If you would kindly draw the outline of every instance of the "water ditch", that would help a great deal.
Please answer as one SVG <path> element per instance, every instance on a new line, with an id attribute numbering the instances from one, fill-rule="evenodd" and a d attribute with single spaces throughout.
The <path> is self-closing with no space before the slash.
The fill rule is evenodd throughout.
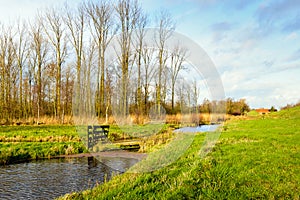
<path id="1" fill-rule="evenodd" d="M 53 199 L 68 193 L 84 190 L 94 187 L 97 184 L 103 183 L 105 179 L 109 180 L 113 174 L 121 173 L 135 164 L 138 160 L 130 158 L 106 158 L 110 163 L 119 167 L 113 169 L 91 157 L 82 157 L 80 158 L 66 158 L 34 161 L 30 162 L 5 166 L 0 166 L 0 199 Z"/>

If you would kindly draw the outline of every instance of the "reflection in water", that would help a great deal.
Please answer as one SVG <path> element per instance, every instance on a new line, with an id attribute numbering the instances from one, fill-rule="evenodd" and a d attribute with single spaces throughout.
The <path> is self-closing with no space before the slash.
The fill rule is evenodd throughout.
<path id="1" fill-rule="evenodd" d="M 134 159 L 130 159 L 121 157 L 100 157 L 96 156 L 96 159 L 102 163 L 106 166 L 107 166 L 119 172 L 124 172 L 126 171 L 132 166 L 136 163 L 137 163 L 138 160 Z"/>
<path id="2" fill-rule="evenodd" d="M 112 173 L 116 174 L 116 171 L 92 157 L 87 158 L 58 159 L 37 161 L 0 167 L 0 199 L 52 199 L 71 192 L 83 190 L 94 187 L 96 184 L 104 182 L 105 177 L 110 180 Z M 121 171 L 123 171 L 131 165 L 135 164 L 136 160 L 132 159 L 122 159 L 114 158 L 113 161 L 117 166 L 124 167 Z"/>
<path id="3" fill-rule="evenodd" d="M 191 133 L 202 132 L 211 132 L 217 130 L 217 128 L 221 125 L 217 124 L 213 124 L 215 125 L 204 125 L 193 127 L 185 127 L 174 130 L 174 132 L 187 132 Z"/>
<path id="4" fill-rule="evenodd" d="M 88 165 L 89 169 L 94 167 L 98 167 L 97 166 L 98 161 L 93 157 L 88 157 Z"/>

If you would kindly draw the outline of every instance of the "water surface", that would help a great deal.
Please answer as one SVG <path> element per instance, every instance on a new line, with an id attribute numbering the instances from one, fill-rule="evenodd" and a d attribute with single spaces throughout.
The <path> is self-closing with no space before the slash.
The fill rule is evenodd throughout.
<path id="1" fill-rule="evenodd" d="M 191 133 L 202 132 L 209 132 L 217 130 L 217 128 L 221 125 L 219 124 L 216 124 L 212 125 L 204 125 L 193 127 L 185 127 L 174 130 L 174 132 L 184 132 L 189 133 L 193 132 Z"/>
<path id="2" fill-rule="evenodd" d="M 94 159 L 85 157 L 83 158 L 75 158 L 61 159 L 43 160 L 11 165 L 3 167 L 0 167 L 0 199 L 52 199 L 75 191 L 79 191 L 94 187 L 97 184 L 103 183 L 105 179 L 110 179 L 112 174 L 121 173 Z M 135 159 L 121 158 L 113 158 L 108 161 L 115 163 L 118 168 L 121 172 L 124 171 L 137 162 Z"/>

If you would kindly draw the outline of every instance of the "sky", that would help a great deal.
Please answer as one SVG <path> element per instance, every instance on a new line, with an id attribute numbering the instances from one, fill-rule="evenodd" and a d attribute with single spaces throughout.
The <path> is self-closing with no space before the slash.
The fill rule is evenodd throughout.
<path id="1" fill-rule="evenodd" d="M 300 101 L 300 8 L 300 0 L 264 0 L 266 1 L 248 0 L 144 0 L 140 2 L 144 10 L 148 13 L 153 16 L 161 9 L 169 11 L 176 22 L 176 31 L 190 38 L 203 48 L 215 65 L 223 84 L 226 97 L 230 97 L 236 100 L 245 98 L 250 107 L 257 108 L 275 106 L 277 109 L 288 104 L 296 103 Z M 0 0 L 0 22 L 5 23 L 10 23 L 17 18 L 32 19 L 38 10 L 41 10 L 48 6 L 62 6 L 66 0 Z M 79 0 L 69 0 L 69 3 L 73 5 L 83 1 Z"/>

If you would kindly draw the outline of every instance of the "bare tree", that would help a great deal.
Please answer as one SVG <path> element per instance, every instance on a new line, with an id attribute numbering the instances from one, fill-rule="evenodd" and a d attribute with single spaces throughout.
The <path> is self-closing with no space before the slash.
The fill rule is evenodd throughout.
<path id="1" fill-rule="evenodd" d="M 76 60 L 76 81 L 77 79 L 75 91 L 76 89 L 76 95 L 75 102 L 72 102 L 76 104 L 74 107 L 79 108 L 79 104 L 81 103 L 80 86 L 81 88 L 81 70 L 82 66 L 83 48 L 84 31 L 86 18 L 85 20 L 85 13 L 83 8 L 82 7 L 78 7 L 77 12 L 73 10 L 72 10 L 66 5 L 65 9 L 66 11 L 66 15 L 64 19 L 66 25 L 67 25 L 69 32 L 68 31 L 69 39 L 71 43 L 75 52 Z"/>
<path id="2" fill-rule="evenodd" d="M 2 25 L 1 30 L 2 35 L 0 35 L 0 60 L 1 74 L 0 78 L 1 82 L 1 93 L 0 91 L 1 99 L 1 106 L 0 110 L 3 117 L 2 118 L 6 120 L 6 123 L 9 123 L 13 116 L 12 108 L 14 108 L 12 104 L 12 87 L 14 87 L 15 79 L 16 78 L 12 75 L 15 71 L 14 67 L 15 57 L 15 52 L 13 38 L 12 27 L 10 26 L 6 28 Z"/>
<path id="3" fill-rule="evenodd" d="M 48 113 L 48 115 L 53 116 L 55 116 L 55 93 L 55 89 L 56 71 L 56 67 L 55 63 L 51 62 L 49 63 L 45 63 L 43 67 L 43 74 L 42 78 L 43 88 L 43 92 L 45 100 L 46 105 L 43 105 L 44 112 Z"/>
<path id="4" fill-rule="evenodd" d="M 34 78 L 37 86 L 37 119 L 38 117 L 37 123 L 39 123 L 40 112 L 42 108 L 42 101 L 43 103 L 42 94 L 42 71 L 43 65 L 45 62 L 46 57 L 47 53 L 47 44 L 44 36 L 43 35 L 43 26 L 41 20 L 36 20 L 34 24 L 32 25 L 31 26 L 30 34 L 31 38 L 31 42 L 30 46 L 31 50 L 29 61 L 31 66 L 33 69 L 32 70 L 34 74 Z"/>
<path id="5" fill-rule="evenodd" d="M 28 51 L 28 34 L 27 25 L 24 21 L 22 22 L 19 20 L 17 24 L 17 39 L 15 47 L 15 51 L 17 62 L 18 67 L 19 71 L 19 102 L 18 100 L 19 108 L 19 120 L 22 116 L 23 117 L 24 110 L 23 93 L 23 73 L 27 59 Z"/>
<path id="6" fill-rule="evenodd" d="M 148 99 L 150 94 L 149 87 L 150 89 L 150 84 L 152 81 L 154 77 L 155 73 L 155 66 L 156 64 L 154 56 L 154 49 L 152 48 L 148 48 L 147 45 L 144 45 L 143 50 L 142 56 L 143 60 L 143 67 L 144 65 L 143 73 L 144 73 L 143 77 L 144 99 L 144 103 L 145 107 L 144 111 L 146 115 L 148 112 L 147 103 L 148 105 Z"/>
<path id="7" fill-rule="evenodd" d="M 187 106 L 189 103 L 189 96 L 186 94 L 190 92 L 190 88 L 188 84 L 186 84 L 188 83 L 182 80 L 180 80 L 179 83 L 180 83 L 178 87 L 176 87 L 176 91 L 178 99 L 178 104 L 179 102 L 181 114 L 186 114 L 187 112 Z"/>
<path id="8" fill-rule="evenodd" d="M 83 87 L 80 92 L 86 94 L 86 99 L 84 107 L 85 107 L 85 113 L 90 116 L 93 112 L 95 105 L 93 104 L 92 89 L 92 84 L 91 77 L 94 72 L 98 70 L 96 69 L 95 68 L 96 48 L 95 42 L 92 40 L 91 39 L 83 52 L 83 65 L 84 69 L 82 70 L 83 72 L 83 78 L 84 82 L 82 83 Z"/>
<path id="9" fill-rule="evenodd" d="M 161 113 L 160 108 L 162 101 L 162 95 L 161 93 L 163 85 L 163 76 L 162 78 L 165 69 L 168 55 L 167 56 L 166 46 L 166 42 L 171 36 L 174 31 L 175 27 L 175 25 L 169 13 L 163 10 L 164 11 L 161 11 L 157 17 L 157 21 L 158 31 L 156 38 L 156 44 L 159 52 L 158 59 L 159 63 L 158 76 L 158 81 L 156 89 L 157 89 L 156 94 L 157 92 L 157 110 L 159 115 Z"/>
<path id="10" fill-rule="evenodd" d="M 64 116 L 67 115 L 71 115 L 72 105 L 72 100 L 74 85 L 75 76 L 73 72 L 72 67 L 73 66 L 69 65 L 65 68 L 62 78 L 62 89 L 63 87 L 62 94 L 62 106 L 63 104 L 62 111 L 62 123 L 64 123 Z"/>
<path id="11" fill-rule="evenodd" d="M 136 94 L 137 98 L 137 106 L 138 114 L 139 116 L 142 112 L 142 103 L 143 105 L 142 92 L 141 73 L 142 62 L 143 52 L 144 40 L 146 33 L 146 29 L 145 29 L 148 23 L 148 16 L 142 12 L 139 12 L 137 17 L 136 24 L 136 49 L 136 54 L 137 60 L 136 58 L 137 66 L 137 90 Z"/>
<path id="12" fill-rule="evenodd" d="M 120 104 L 122 112 L 121 113 L 124 117 L 128 112 L 128 94 L 129 72 L 129 65 L 132 47 L 131 48 L 133 30 L 136 28 L 136 23 L 140 12 L 140 8 L 137 1 L 124 0 L 119 0 L 116 6 L 116 10 L 118 19 L 121 27 L 121 34 L 119 38 L 119 43 L 121 51 L 121 55 L 118 58 L 121 68 L 122 73 L 121 78 L 121 104 Z"/>
<path id="13" fill-rule="evenodd" d="M 171 53 L 170 58 L 170 69 L 169 67 L 171 78 L 171 100 L 172 112 L 174 113 L 175 86 L 178 76 L 179 72 L 183 69 L 184 69 L 183 62 L 185 61 L 186 57 L 186 49 L 183 48 L 178 45 L 177 44 Z"/>
<path id="14" fill-rule="evenodd" d="M 3 119 L 6 117 L 5 114 L 6 101 L 5 100 L 5 89 L 6 81 L 5 83 L 6 77 L 5 69 L 6 61 L 7 37 L 5 33 L 5 29 L 3 25 L 1 26 L 0 39 L 0 68 L 1 74 L 0 78 L 1 82 L 0 87 L 0 109 L 1 119 Z"/>
<path id="15" fill-rule="evenodd" d="M 113 16 L 113 8 L 109 1 L 102 0 L 98 3 L 90 2 L 84 5 L 86 13 L 87 13 L 91 20 L 90 26 L 92 35 L 97 46 L 98 52 L 98 76 L 99 80 L 98 83 L 99 87 L 98 90 L 99 96 L 97 113 L 98 111 L 98 116 L 103 116 L 105 108 L 105 70 L 105 54 L 107 47 L 110 42 L 113 35 L 116 30 L 113 26 L 114 25 Z"/>
<path id="16" fill-rule="evenodd" d="M 45 23 L 42 23 L 45 32 L 47 36 L 53 47 L 54 53 L 55 51 L 56 65 L 56 114 L 59 120 L 60 118 L 61 120 L 61 89 L 62 65 L 65 59 L 66 55 L 67 46 L 66 41 L 65 28 L 63 23 L 63 19 L 61 15 L 61 11 L 58 9 L 53 8 L 46 11 L 44 17 L 39 19 L 44 19 Z"/>
<path id="17" fill-rule="evenodd" d="M 195 79 L 192 84 L 193 91 L 192 91 L 193 111 L 195 113 L 199 113 L 198 106 L 198 100 L 200 92 L 200 90 L 197 84 L 197 82 Z"/>

